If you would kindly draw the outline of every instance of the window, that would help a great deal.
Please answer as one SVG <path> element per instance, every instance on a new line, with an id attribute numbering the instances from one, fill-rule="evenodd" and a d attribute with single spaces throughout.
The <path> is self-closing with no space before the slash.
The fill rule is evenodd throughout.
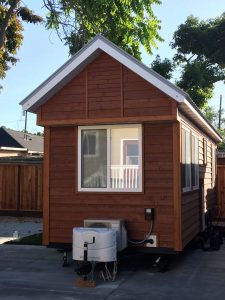
<path id="1" fill-rule="evenodd" d="M 138 140 L 123 140 L 123 165 L 138 165 L 138 159 L 139 155 L 138 150 L 139 146 L 138 145 Z"/>
<path id="2" fill-rule="evenodd" d="M 204 137 L 203 142 L 203 153 L 204 165 L 207 165 L 207 141 Z"/>
<path id="3" fill-rule="evenodd" d="M 190 131 L 184 128 L 182 128 L 182 185 L 183 191 L 187 191 L 191 190 L 191 160 L 190 141 Z"/>
<path id="4" fill-rule="evenodd" d="M 199 151 L 198 152 L 199 146 L 198 137 L 194 135 L 192 135 L 192 146 L 191 144 L 192 150 L 192 167 L 191 171 L 192 177 L 192 185 L 193 189 L 197 189 L 199 186 Z"/>
<path id="5" fill-rule="evenodd" d="M 109 191 L 114 192 L 119 191 L 138 192 L 142 191 L 142 154 L 141 145 L 142 141 L 141 134 L 141 125 L 133 124 L 135 125 L 121 125 L 95 126 L 80 126 L 78 129 L 78 191 L 96 191 L 100 192 Z"/>
<path id="6" fill-rule="evenodd" d="M 191 133 L 189 129 L 182 127 L 182 188 L 183 192 L 190 191 L 190 190 L 199 188 L 199 143 L 198 138 L 195 134 Z"/>

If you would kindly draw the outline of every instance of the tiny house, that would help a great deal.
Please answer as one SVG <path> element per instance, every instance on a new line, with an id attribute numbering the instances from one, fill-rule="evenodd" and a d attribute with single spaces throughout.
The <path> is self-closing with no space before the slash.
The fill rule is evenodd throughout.
<path id="1" fill-rule="evenodd" d="M 37 124 L 44 127 L 44 179 L 43 186 L 44 232 L 43 241 L 44 245 L 67 244 L 72 242 L 72 227 L 82 226 L 85 219 L 124 219 L 129 241 L 143 241 L 139 246 L 149 248 L 153 246 L 146 238 L 151 221 L 151 235 L 155 237 L 154 244 L 155 250 L 180 251 L 205 227 L 205 212 L 213 212 L 216 203 L 215 182 L 216 172 L 215 163 L 216 144 L 221 138 L 185 92 L 180 89 L 103 37 L 98 35 L 21 102 L 23 109 L 37 114 Z"/>

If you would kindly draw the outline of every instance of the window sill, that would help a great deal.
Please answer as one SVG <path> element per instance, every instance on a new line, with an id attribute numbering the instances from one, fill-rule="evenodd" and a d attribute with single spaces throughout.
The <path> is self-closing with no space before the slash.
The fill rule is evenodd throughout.
<path id="1" fill-rule="evenodd" d="M 104 194 L 108 195 L 112 194 L 113 195 L 129 195 L 133 194 L 142 195 L 144 194 L 144 191 L 118 191 L 118 190 L 113 191 L 107 190 L 109 191 L 104 190 L 106 191 L 88 190 L 90 191 L 86 190 L 77 190 L 76 193 L 79 194 L 99 194 L 104 195 Z"/>

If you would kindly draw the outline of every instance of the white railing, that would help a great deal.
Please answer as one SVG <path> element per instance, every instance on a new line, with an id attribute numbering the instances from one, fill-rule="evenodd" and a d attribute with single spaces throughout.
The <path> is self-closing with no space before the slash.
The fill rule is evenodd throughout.
<path id="1" fill-rule="evenodd" d="M 139 167 L 138 165 L 112 165 L 111 168 L 110 181 L 111 179 L 111 188 L 120 189 L 118 188 L 127 189 L 137 189 L 138 187 Z"/>

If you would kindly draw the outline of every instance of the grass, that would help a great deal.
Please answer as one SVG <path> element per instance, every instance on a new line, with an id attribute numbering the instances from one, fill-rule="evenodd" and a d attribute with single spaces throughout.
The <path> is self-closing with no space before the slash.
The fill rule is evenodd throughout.
<path id="1" fill-rule="evenodd" d="M 29 236 L 24 237 L 14 240 L 9 241 L 4 244 L 8 244 L 23 245 L 42 245 L 42 233 L 38 234 L 34 234 Z"/>

